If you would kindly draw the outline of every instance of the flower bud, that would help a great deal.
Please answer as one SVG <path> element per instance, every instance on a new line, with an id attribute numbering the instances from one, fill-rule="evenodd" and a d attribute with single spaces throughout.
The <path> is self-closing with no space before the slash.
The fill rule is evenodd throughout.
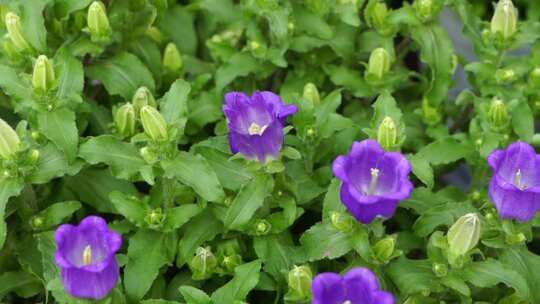
<path id="1" fill-rule="evenodd" d="M 145 217 L 145 222 L 152 228 L 157 228 L 161 227 L 164 221 L 166 216 L 163 213 L 161 208 L 155 208 L 157 209 L 150 210 Z"/>
<path id="2" fill-rule="evenodd" d="M 432 269 L 436 276 L 439 277 L 443 277 L 447 275 L 448 271 L 448 266 L 445 264 L 439 263 L 435 263 L 434 265 L 433 263 Z"/>
<path id="3" fill-rule="evenodd" d="M 200 247 L 196 249 L 196 253 L 188 265 L 192 272 L 192 278 L 195 280 L 204 280 L 210 278 L 216 269 L 217 265 L 217 259 L 212 252 L 210 247 Z"/>
<path id="4" fill-rule="evenodd" d="M 164 51 L 163 58 L 163 66 L 170 72 L 175 73 L 179 73 L 181 70 L 183 66 L 183 60 L 179 50 L 178 49 L 175 44 L 171 42 L 171 43 L 167 44 L 167 45 Z"/>
<path id="5" fill-rule="evenodd" d="M 394 236 L 389 236 L 380 240 L 373 246 L 373 250 L 377 259 L 382 262 L 386 262 L 387 261 L 391 258 L 393 254 L 395 249 L 396 239 Z"/>
<path id="6" fill-rule="evenodd" d="M 520 232 L 521 233 L 517 233 L 507 234 L 505 240 L 506 238 L 506 243 L 510 245 L 521 244 L 525 242 L 526 240 L 526 238 L 524 234 Z"/>
<path id="7" fill-rule="evenodd" d="M 40 229 L 44 222 L 44 219 L 40 216 L 34 216 L 30 221 L 30 225 L 31 225 L 33 229 Z"/>
<path id="8" fill-rule="evenodd" d="M 529 81 L 536 87 L 540 87 L 540 67 L 536 67 L 530 72 L 529 77 Z"/>
<path id="9" fill-rule="evenodd" d="M 92 41 L 98 42 L 103 41 L 108 41 L 110 38 L 112 32 L 106 12 L 106 8 L 104 4 L 100 1 L 94 1 L 89 7 L 87 17 L 87 22 Z"/>
<path id="10" fill-rule="evenodd" d="M 437 108 L 430 105 L 428 98 L 424 98 L 422 104 L 422 110 L 423 118 L 425 123 L 431 126 L 438 124 L 441 120 L 442 119 L 440 114 Z"/>
<path id="11" fill-rule="evenodd" d="M 10 125 L 5 122 L 4 120 L 0 119 L 0 158 L 8 159 L 15 155 L 19 151 L 20 147 L 20 140 L 16 132 L 12 129 Z"/>
<path id="12" fill-rule="evenodd" d="M 397 138 L 397 129 L 393 119 L 387 115 L 382 121 L 379 126 L 377 136 L 378 141 L 387 152 L 397 146 L 398 143 Z"/>
<path id="13" fill-rule="evenodd" d="M 133 136 L 135 133 L 135 124 L 136 122 L 135 109 L 130 103 L 126 103 L 117 110 L 115 114 L 114 120 L 118 134 L 125 138 Z"/>
<path id="14" fill-rule="evenodd" d="M 157 107 L 157 104 L 155 99 L 149 89 L 145 87 L 140 87 L 134 94 L 132 99 L 132 103 L 135 109 L 135 113 L 137 113 L 137 115 L 140 115 L 140 111 L 144 106 L 148 105 L 155 108 Z"/>
<path id="15" fill-rule="evenodd" d="M 44 93 L 49 91 L 55 86 L 56 82 L 55 72 L 52 64 L 49 60 L 46 55 L 40 55 L 37 59 L 35 63 L 32 78 L 32 84 L 35 91 L 40 93 Z"/>
<path id="16" fill-rule="evenodd" d="M 507 108 L 505 104 L 502 100 L 498 99 L 494 99 L 491 104 L 488 113 L 488 120 L 493 129 L 498 130 L 504 129 L 508 125 L 509 121 L 509 116 Z"/>
<path id="17" fill-rule="evenodd" d="M 450 253 L 456 256 L 461 256 L 463 255 L 476 246 L 479 240 L 481 227 L 480 226 L 480 221 L 478 217 L 475 213 L 469 213 L 459 218 L 450 228 L 448 232 L 447 237 Z"/>
<path id="18" fill-rule="evenodd" d="M 309 297 L 311 293 L 311 287 L 313 276 L 309 266 L 304 265 L 302 266 L 295 266 L 288 274 L 288 282 L 289 290 L 291 291 L 300 298 L 304 299 Z"/>
<path id="19" fill-rule="evenodd" d="M 149 164 L 153 164 L 157 162 L 158 160 L 158 156 L 147 147 L 144 147 L 139 150 L 140 154 L 145 161 Z"/>
<path id="20" fill-rule="evenodd" d="M 386 19 L 389 12 L 387 6 L 384 1 L 376 0 L 371 0 L 366 7 L 365 12 L 365 18 L 367 23 L 369 27 L 375 28 L 378 32 L 387 32 L 387 24 Z"/>
<path id="21" fill-rule="evenodd" d="M 495 11 L 491 21 L 491 31 L 493 34 L 500 33 L 504 39 L 507 39 L 513 35 L 516 31 L 517 27 L 518 15 L 518 11 L 514 6 L 511 0 L 499 0 L 495 8 Z"/>
<path id="22" fill-rule="evenodd" d="M 353 218 L 346 214 L 338 212 L 332 212 L 330 217 L 333 227 L 339 231 L 346 233 L 347 233 L 353 230 L 354 226 L 354 222 Z"/>
<path id="23" fill-rule="evenodd" d="M 28 155 L 28 162 L 32 165 L 34 165 L 38 163 L 40 156 L 40 151 L 36 149 L 32 149 Z"/>
<path id="24" fill-rule="evenodd" d="M 268 234 L 271 230 L 271 225 L 268 221 L 263 219 L 259 219 L 254 223 L 255 234 L 259 236 Z"/>
<path id="25" fill-rule="evenodd" d="M 166 38 L 162 32 L 156 27 L 152 26 L 153 27 L 149 27 L 146 32 L 146 36 L 150 37 L 153 40 L 159 44 L 162 44 L 165 40 Z"/>
<path id="26" fill-rule="evenodd" d="M 515 80 L 516 80 L 516 74 L 514 70 L 510 68 L 505 68 L 503 69 L 498 69 L 495 74 L 495 79 L 498 84 L 506 84 Z"/>
<path id="27" fill-rule="evenodd" d="M 8 12 L 5 17 L 6 28 L 8 33 L 8 36 L 13 44 L 16 50 L 20 52 L 32 49 L 30 45 L 24 37 L 19 16 L 12 12 Z"/>
<path id="28" fill-rule="evenodd" d="M 314 105 L 316 105 L 320 104 L 320 98 L 318 90 L 316 86 L 312 83 L 308 83 L 304 86 L 303 93 L 303 99 L 304 99 L 310 102 Z"/>
<path id="29" fill-rule="evenodd" d="M 424 20 L 429 19 L 432 17 L 433 11 L 433 0 L 417 0 L 413 3 L 416 9 L 417 14 L 420 18 Z"/>
<path id="30" fill-rule="evenodd" d="M 371 54 L 369 59 L 367 72 L 366 77 L 371 77 L 377 80 L 381 80 L 390 69 L 390 57 L 387 51 L 383 48 L 378 48 L 373 50 Z"/>
<path id="31" fill-rule="evenodd" d="M 238 266 L 242 264 L 242 258 L 240 255 L 236 254 L 233 254 L 229 255 L 225 255 L 223 256 L 221 261 L 221 265 L 226 272 L 230 273 L 234 272 L 234 269 Z"/>
<path id="32" fill-rule="evenodd" d="M 154 108 L 148 105 L 141 108 L 140 115 L 141 121 L 146 134 L 154 141 L 165 141 L 168 139 L 167 124 L 165 120 L 161 114 Z"/>

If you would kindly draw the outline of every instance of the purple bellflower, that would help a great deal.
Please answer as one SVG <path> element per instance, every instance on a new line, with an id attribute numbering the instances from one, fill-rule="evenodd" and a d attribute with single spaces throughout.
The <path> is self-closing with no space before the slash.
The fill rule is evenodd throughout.
<path id="1" fill-rule="evenodd" d="M 312 283 L 313 299 L 312 304 L 394 304 L 394 297 L 388 292 L 381 290 L 379 280 L 371 270 L 362 267 L 352 269 L 343 277 L 336 273 L 322 273 L 316 276 Z"/>
<path id="2" fill-rule="evenodd" d="M 494 203 L 499 214 L 504 219 L 516 219 L 523 222 L 531 220 L 540 208 L 540 155 L 537 155 L 533 147 L 524 142 L 515 142 L 509 146 L 506 150 L 499 149 L 492 152 L 488 158 L 488 162 L 494 173 L 489 186 L 489 194 L 491 199 Z"/>
<path id="3" fill-rule="evenodd" d="M 299 111 L 296 105 L 288 105 L 284 104 L 279 96 L 271 92 L 256 92 L 250 97 L 240 92 L 230 92 L 225 95 L 225 104 L 223 108 L 225 114 L 228 120 L 228 124 L 230 131 L 230 145 L 233 153 L 240 153 L 249 159 L 255 159 L 263 163 L 273 159 L 277 159 L 283 144 L 284 136 L 283 129 L 286 123 L 287 117 Z"/>
<path id="4" fill-rule="evenodd" d="M 88 216 L 77 226 L 66 224 L 57 228 L 55 236 L 57 247 L 55 258 L 57 264 L 61 270 L 61 277 L 64 288 L 72 297 L 99 300 L 105 298 L 116 285 L 119 279 L 119 266 L 116 260 L 115 253 L 120 249 L 122 242 L 121 235 L 108 229 L 106 221 L 100 217 L 94 216 Z"/>
<path id="5" fill-rule="evenodd" d="M 400 201 L 408 198 L 413 190 L 413 186 L 408 177 L 412 168 L 410 163 L 402 154 L 395 152 L 385 152 L 378 142 L 370 139 L 360 142 L 354 142 L 350 154 L 337 157 L 333 163 L 333 174 L 342 181 L 340 196 L 342 202 L 358 221 L 367 224 L 371 222 L 378 216 L 386 218 L 393 216 Z"/>

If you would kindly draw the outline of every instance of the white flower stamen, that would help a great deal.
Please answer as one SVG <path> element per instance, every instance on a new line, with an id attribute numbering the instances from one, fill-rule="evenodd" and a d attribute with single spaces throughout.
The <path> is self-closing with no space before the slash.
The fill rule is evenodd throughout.
<path id="1" fill-rule="evenodd" d="M 268 125 L 260 126 L 256 123 L 254 122 L 253 121 L 248 129 L 248 134 L 251 135 L 257 135 L 262 136 L 265 130 L 267 129 Z"/>
<path id="2" fill-rule="evenodd" d="M 83 265 L 86 266 L 92 264 L 92 250 L 90 245 L 88 245 L 84 248 L 83 255 Z"/>
<path id="3" fill-rule="evenodd" d="M 376 168 L 372 168 L 370 169 L 371 175 L 371 179 L 369 191 L 367 193 L 368 195 L 372 195 L 376 193 L 377 188 L 377 184 L 380 171 Z"/>

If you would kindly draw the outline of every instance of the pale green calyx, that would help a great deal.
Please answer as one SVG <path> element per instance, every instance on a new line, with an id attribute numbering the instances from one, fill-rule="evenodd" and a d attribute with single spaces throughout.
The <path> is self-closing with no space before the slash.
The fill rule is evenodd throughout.
<path id="1" fill-rule="evenodd" d="M 503 38 L 506 39 L 512 36 L 516 32 L 517 28 L 518 14 L 518 10 L 514 6 L 511 0 L 499 0 L 495 8 L 495 11 L 491 21 L 491 33 L 501 33 Z"/>
<path id="2" fill-rule="evenodd" d="M 5 20 L 6 27 L 8 34 L 8 36 L 13 44 L 13 45 L 18 52 L 23 51 L 31 49 L 30 45 L 24 37 L 19 16 L 12 12 L 6 13 Z"/>
<path id="3" fill-rule="evenodd" d="M 180 52 L 175 44 L 171 42 L 172 43 L 168 43 L 164 51 L 163 58 L 163 63 L 162 61 L 163 66 L 171 72 L 176 73 L 180 72 L 180 71 L 183 67 L 183 60 L 181 55 Z"/>
<path id="4" fill-rule="evenodd" d="M 307 298 L 311 293 L 311 287 L 313 275 L 309 266 L 304 265 L 300 266 L 294 266 L 292 270 L 288 274 L 288 283 L 289 289 L 296 293 L 299 297 L 303 298 Z"/>
<path id="5" fill-rule="evenodd" d="M 335 211 L 331 213 L 330 218 L 332 224 L 334 228 L 335 228 L 339 231 L 346 233 L 352 231 L 354 227 L 354 221 L 351 216 Z"/>
<path id="6" fill-rule="evenodd" d="M 90 33 L 92 41 L 100 42 L 109 40 L 112 32 L 106 12 L 106 8 L 104 4 L 100 1 L 94 1 L 89 7 L 87 15 L 87 21 L 88 29 Z"/>
<path id="7" fill-rule="evenodd" d="M 367 75 L 372 75 L 375 79 L 379 80 L 383 78 L 390 69 L 390 57 L 387 51 L 383 48 L 378 48 L 373 50 L 370 56 L 368 64 Z"/>
<path id="8" fill-rule="evenodd" d="M 140 115 L 142 124 L 146 134 L 154 141 L 166 141 L 168 138 L 167 124 L 165 120 L 161 114 L 154 108 L 148 105 L 141 108 Z"/>
<path id="9" fill-rule="evenodd" d="M 450 228 L 447 234 L 447 238 L 450 252 L 455 256 L 461 256 L 465 254 L 472 249 L 478 244 L 480 237 L 481 228 L 481 224 L 477 214 L 473 213 L 469 213 L 459 218 Z"/>
<path id="10" fill-rule="evenodd" d="M 389 13 L 388 7 L 385 2 L 378 0 L 371 0 L 366 7 L 365 11 L 365 18 L 367 23 L 369 27 L 375 28 L 378 32 L 384 32 L 387 30 L 386 19 Z"/>
<path id="11" fill-rule="evenodd" d="M 35 63 L 32 78 L 32 83 L 33 87 L 36 92 L 44 93 L 49 91 L 55 87 L 56 81 L 55 72 L 52 64 L 50 60 L 44 55 L 40 55 L 37 59 Z"/>
<path id="12" fill-rule="evenodd" d="M 505 103 L 501 100 L 496 98 L 491 103 L 488 113 L 488 120 L 492 127 L 496 130 L 500 130 L 504 128 L 508 125 L 510 119 L 507 107 Z"/>
<path id="13" fill-rule="evenodd" d="M 389 150 L 397 146 L 398 142 L 397 137 L 397 129 L 394 121 L 391 117 L 387 116 L 382 120 L 379 126 L 377 134 L 377 140 L 385 150 Z"/>
<path id="14" fill-rule="evenodd" d="M 20 149 L 20 141 L 19 137 L 16 132 L 12 129 L 10 125 L 5 122 L 4 120 L 0 119 L 0 158 L 8 159 L 14 156 Z"/>
<path id="15" fill-rule="evenodd" d="M 308 83 L 304 86 L 303 93 L 303 99 L 304 99 L 310 102 L 314 105 L 316 105 L 320 104 L 320 97 L 319 92 L 316 86 L 312 83 Z"/>
<path id="16" fill-rule="evenodd" d="M 132 98 L 132 103 L 135 109 L 135 111 L 139 116 L 140 111 L 143 107 L 147 105 L 151 106 L 155 108 L 157 107 L 157 103 L 154 97 L 148 88 L 143 86 L 138 89 L 135 93 Z"/>
<path id="17" fill-rule="evenodd" d="M 210 247 L 199 247 L 196 249 L 196 253 L 192 260 L 190 261 L 189 266 L 193 273 L 193 279 L 198 280 L 202 280 L 211 277 L 215 270 L 218 264 L 218 260 L 212 252 Z"/>
<path id="18" fill-rule="evenodd" d="M 118 133 L 123 137 L 132 137 L 135 133 L 135 127 L 136 119 L 135 108 L 131 104 L 127 103 L 120 107 L 116 112 L 114 120 Z"/>
<path id="19" fill-rule="evenodd" d="M 389 260 L 392 256 L 395 250 L 396 240 L 397 239 L 393 236 L 389 236 L 380 240 L 373 246 L 373 250 L 378 260 L 384 262 Z"/>

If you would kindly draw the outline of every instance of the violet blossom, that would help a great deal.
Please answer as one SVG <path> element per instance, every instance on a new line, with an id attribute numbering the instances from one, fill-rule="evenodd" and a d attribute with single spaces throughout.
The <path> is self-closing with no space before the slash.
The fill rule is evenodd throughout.
<path id="1" fill-rule="evenodd" d="M 336 273 L 322 273 L 316 276 L 312 283 L 313 299 L 312 304 L 394 304 L 394 297 L 388 292 L 381 290 L 380 284 L 378 279 L 372 271 L 366 268 L 361 267 L 352 269 L 343 277 Z"/>
<path id="2" fill-rule="evenodd" d="M 233 153 L 240 153 L 249 159 L 255 159 L 263 163 L 273 159 L 277 159 L 284 141 L 284 134 L 283 129 L 286 123 L 287 117 L 299 111 L 296 105 L 288 105 L 284 104 L 279 96 L 271 92 L 256 92 L 250 97 L 243 93 L 239 92 L 230 92 L 225 95 L 226 103 L 223 108 L 225 114 L 228 120 L 228 124 L 230 131 L 230 146 Z"/>
<path id="3" fill-rule="evenodd" d="M 350 154 L 337 157 L 333 163 L 333 173 L 342 183 L 340 196 L 342 202 L 358 221 L 367 224 L 371 222 L 377 217 L 389 218 L 394 214 L 399 202 L 408 198 L 413 190 L 413 186 L 408 177 L 412 168 L 410 163 L 402 154 L 395 152 L 385 152 L 377 141 L 369 139 L 361 142 L 354 142 Z"/>
<path id="4" fill-rule="evenodd" d="M 69 224 L 61 225 L 56 231 L 55 237 L 57 245 L 55 256 L 56 263 L 60 267 L 63 286 L 68 293 L 74 297 L 98 300 L 105 298 L 116 285 L 119 279 L 119 266 L 116 260 L 115 253 L 120 249 L 122 242 L 121 235 L 116 232 L 109 230 L 106 221 L 100 217 L 94 216 L 87 216 L 77 227 Z"/>
<path id="5" fill-rule="evenodd" d="M 509 146 L 506 150 L 499 149 L 492 152 L 488 158 L 488 162 L 494 173 L 489 186 L 489 195 L 502 219 L 516 219 L 523 222 L 531 220 L 540 208 L 540 156 L 536 154 L 534 148 L 525 142 L 515 142 Z"/>

